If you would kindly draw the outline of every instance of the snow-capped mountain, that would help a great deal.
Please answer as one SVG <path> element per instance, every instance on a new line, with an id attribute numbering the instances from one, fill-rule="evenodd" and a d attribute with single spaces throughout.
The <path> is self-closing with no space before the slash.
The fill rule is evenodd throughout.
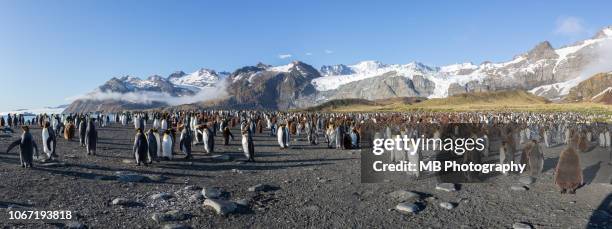
<path id="1" fill-rule="evenodd" d="M 225 72 L 218 73 L 210 69 L 203 68 L 199 70 L 190 74 L 185 74 L 182 72 L 178 72 L 169 76 L 168 80 L 175 85 L 179 86 L 188 87 L 193 87 L 200 88 L 213 86 L 215 84 L 222 78 L 225 78 L 228 74 Z"/>
<path id="2" fill-rule="evenodd" d="M 612 71 L 612 27 L 605 27 L 592 38 L 567 46 L 556 48 L 546 41 L 540 43 L 530 50 L 507 61 L 497 63 L 485 62 L 477 65 L 472 63 L 458 63 L 442 66 L 432 66 L 417 62 L 402 64 L 388 64 L 373 60 L 363 61 L 350 65 L 345 64 L 325 65 L 318 70 L 303 62 L 295 61 L 285 65 L 273 66 L 260 63 L 254 66 L 246 66 L 238 69 L 231 73 L 219 73 L 213 70 L 203 68 L 192 73 L 176 72 L 167 77 L 153 76 L 144 79 L 128 76 L 111 79 L 94 91 L 106 93 L 110 92 L 139 98 L 137 93 L 148 92 L 161 93 L 162 97 L 186 97 L 222 85 L 228 95 L 227 104 L 240 107 L 262 107 L 272 109 L 282 109 L 299 108 L 316 105 L 330 100 L 347 98 L 382 99 L 393 97 L 419 97 L 438 98 L 461 93 L 515 89 L 528 90 L 534 94 L 550 98 L 558 98 L 563 97 L 579 84 L 596 73 Z M 149 104 L 143 107 L 164 106 L 163 100 L 154 100 L 161 95 L 156 93 L 148 102 L 156 101 L 161 103 Z M 97 109 L 101 107 L 89 104 L 80 108 Z M 142 103 L 136 102 L 131 108 L 143 108 Z M 78 105 L 74 110 L 72 106 L 67 111 L 80 111 Z M 88 104 L 80 100 L 80 104 Z"/>
<path id="3" fill-rule="evenodd" d="M 97 110 L 116 111 L 129 108 L 132 109 L 139 109 L 154 108 L 183 102 L 189 102 L 199 98 L 179 99 L 190 97 L 198 96 L 199 94 L 206 95 L 205 91 L 212 91 L 216 93 L 218 84 L 227 77 L 228 74 L 224 72 L 218 73 L 213 70 L 203 68 L 199 70 L 189 74 L 179 71 L 173 73 L 166 77 L 154 75 L 144 79 L 132 76 L 114 77 L 88 94 L 78 97 L 65 111 L 66 113 L 96 111 Z"/>
<path id="4" fill-rule="evenodd" d="M 593 75 L 602 72 L 607 72 L 612 70 L 612 63 L 609 58 L 612 58 L 612 26 L 603 29 L 596 34 L 593 38 L 578 42 L 572 45 L 563 47 L 555 50 L 556 57 L 552 70 L 552 75 L 559 78 L 552 83 L 531 88 L 530 93 L 554 99 L 558 99 L 567 95 L 571 89 L 578 85 L 579 83 L 588 79 Z"/>
<path id="5" fill-rule="evenodd" d="M 316 69 L 309 65 L 299 61 L 295 61 L 288 64 L 274 67 L 261 64 L 240 68 L 230 75 L 228 79 L 230 83 L 227 89 L 231 102 L 234 107 L 273 109 L 285 109 L 310 105 L 312 99 L 316 94 L 316 90 L 311 83 L 312 80 L 321 77 L 320 73 Z"/>
<path id="6" fill-rule="evenodd" d="M 413 81 L 415 76 L 419 76 L 419 81 L 425 81 L 434 85 L 434 90 L 416 91 L 418 95 L 431 98 L 445 97 L 453 94 L 477 91 L 487 91 L 505 89 L 526 89 L 537 95 L 554 98 L 566 95 L 570 89 L 599 71 L 607 71 L 612 70 L 612 63 L 608 66 L 604 64 L 603 68 L 591 73 L 586 72 L 592 64 L 605 58 L 601 57 L 601 48 L 612 41 L 612 26 L 603 29 L 594 37 L 569 46 L 554 49 L 549 42 L 542 42 L 529 51 L 514 57 L 511 61 L 497 63 L 485 62 L 479 65 L 464 63 L 441 66 L 430 66 L 416 62 L 405 64 L 386 64 L 376 61 L 363 61 L 353 65 L 346 65 L 342 64 L 322 67 L 320 71 L 324 77 L 314 79 L 313 83 L 318 91 L 329 91 L 336 90 L 347 84 L 385 75 L 401 76 Z"/>
<path id="7" fill-rule="evenodd" d="M 228 75 L 226 72 L 218 73 L 213 70 L 204 68 L 189 74 L 179 71 L 171 74 L 167 77 L 162 77 L 158 75 L 154 75 L 144 79 L 132 76 L 125 76 L 118 78 L 113 78 L 97 89 L 103 92 L 116 92 L 120 93 L 144 91 L 161 92 L 179 96 L 196 93 L 205 88 L 212 87 Z"/>

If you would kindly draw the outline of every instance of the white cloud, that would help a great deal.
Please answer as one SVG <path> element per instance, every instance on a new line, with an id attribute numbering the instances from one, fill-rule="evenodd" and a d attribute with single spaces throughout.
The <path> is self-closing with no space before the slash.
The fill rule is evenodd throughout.
<path id="1" fill-rule="evenodd" d="M 325 50 L 323 51 L 327 54 L 331 54 L 334 52 L 331 50 Z"/>
<path id="2" fill-rule="evenodd" d="M 286 59 L 292 57 L 292 55 L 290 54 L 280 54 L 277 56 L 281 59 Z"/>
<path id="3" fill-rule="evenodd" d="M 576 35 L 580 35 L 586 33 L 587 31 L 584 25 L 584 21 L 580 18 L 569 16 L 571 17 L 567 17 L 559 18 L 557 21 L 557 26 L 555 30 L 555 33 L 559 34 L 572 36 Z"/>
<path id="4" fill-rule="evenodd" d="M 101 101 L 108 100 L 114 100 L 134 103 L 149 104 L 156 102 L 162 102 L 172 106 L 177 105 L 188 104 L 205 101 L 222 98 L 227 96 L 227 80 L 220 80 L 218 83 L 211 87 L 206 87 L 201 89 L 193 95 L 191 95 L 176 97 L 164 92 L 138 91 L 125 93 L 109 92 L 102 92 L 101 90 L 97 89 L 87 94 L 66 98 L 66 101 L 85 100 Z"/>
<path id="5" fill-rule="evenodd" d="M 310 56 L 313 54 L 309 52 L 308 52 L 306 53 L 305 54 L 305 55 Z"/>

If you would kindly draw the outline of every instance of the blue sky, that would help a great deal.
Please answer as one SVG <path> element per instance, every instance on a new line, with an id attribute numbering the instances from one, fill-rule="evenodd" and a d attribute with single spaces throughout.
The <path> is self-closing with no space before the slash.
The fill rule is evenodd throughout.
<path id="1" fill-rule="evenodd" d="M 0 0 L 0 111 L 22 108 L 34 108 L 68 103 L 67 98 L 86 93 L 114 76 L 129 75 L 144 77 L 155 74 L 165 76 L 177 70 L 192 72 L 201 67 L 230 71 L 242 66 L 255 64 L 260 61 L 272 65 L 284 64 L 292 60 L 300 60 L 318 67 L 324 64 L 353 63 L 363 60 L 379 60 L 386 63 L 405 63 L 417 61 L 432 65 L 442 65 L 470 61 L 477 64 L 485 60 L 504 61 L 531 48 L 541 41 L 547 40 L 557 47 L 590 37 L 599 29 L 612 23 L 612 1 L 569 2 L 553 1 L 304 1 L 184 1 L 48 0 Z"/>

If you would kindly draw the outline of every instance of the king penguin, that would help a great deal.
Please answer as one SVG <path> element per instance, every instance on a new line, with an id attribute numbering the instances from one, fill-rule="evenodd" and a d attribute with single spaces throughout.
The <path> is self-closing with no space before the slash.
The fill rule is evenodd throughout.
<path id="1" fill-rule="evenodd" d="M 144 134 L 143 133 L 142 129 L 138 128 L 137 130 L 136 128 L 136 133 L 133 147 L 133 151 L 136 165 L 140 166 L 141 162 L 147 165 L 147 161 L 146 161 L 148 150 L 148 145 L 147 140 Z"/>
<path id="2" fill-rule="evenodd" d="M 9 153 L 13 147 L 20 146 L 20 158 L 21 166 L 25 168 L 26 167 L 33 168 L 33 156 L 34 154 L 38 155 L 38 149 L 36 144 L 31 134 L 30 134 L 28 126 L 22 126 L 23 132 L 20 139 L 15 141 L 9 145 L 9 146 L 5 152 Z"/>
<path id="3" fill-rule="evenodd" d="M 254 156 L 255 156 L 253 140 L 250 130 L 247 128 L 242 128 L 242 146 L 244 154 L 248 161 L 254 162 Z"/>
<path id="4" fill-rule="evenodd" d="M 181 132 L 179 140 L 179 147 L 182 152 L 186 155 L 184 159 L 191 159 L 192 157 L 191 152 L 192 154 L 192 140 L 191 131 L 188 126 L 184 126 L 181 131 Z"/>
<path id="5" fill-rule="evenodd" d="M 167 160 L 171 160 L 173 155 L 171 154 L 173 154 L 172 150 L 173 142 L 170 130 L 166 130 L 163 135 L 162 146 L 162 154 L 163 158 Z"/>
<path id="6" fill-rule="evenodd" d="M 576 189 L 583 184 L 583 175 L 582 170 L 580 166 L 580 157 L 576 149 L 578 141 L 578 137 L 573 133 L 570 135 L 569 144 L 567 148 L 561 152 L 557 165 L 555 169 L 555 175 L 554 180 L 555 184 L 559 187 L 561 193 L 563 194 L 567 192 L 574 194 Z"/>
<path id="7" fill-rule="evenodd" d="M 148 156 L 147 154 L 148 163 L 152 163 L 153 160 L 158 161 L 158 152 L 159 148 L 158 145 L 160 145 L 158 139 L 158 134 L 156 137 L 156 131 L 155 129 L 151 129 L 147 131 L 146 136 L 148 148 Z"/>
<path id="8" fill-rule="evenodd" d="M 79 142 L 81 146 L 85 146 L 86 132 L 87 125 L 86 121 L 82 119 L 78 119 L 77 121 L 78 125 L 79 137 Z"/>
<path id="9" fill-rule="evenodd" d="M 87 125 L 85 133 L 85 139 L 87 154 L 90 155 L 95 155 L 96 151 L 97 142 L 98 136 L 97 131 L 94 124 L 94 120 L 90 118 L 87 122 Z"/>
<path id="10" fill-rule="evenodd" d="M 42 134 L 43 150 L 49 160 L 52 160 L 55 155 L 57 141 L 56 138 L 56 134 L 53 128 L 51 127 L 49 121 L 45 122 L 44 126 L 42 130 Z"/>
<path id="11" fill-rule="evenodd" d="M 286 149 L 288 146 L 288 130 L 285 124 L 281 124 L 278 129 L 277 133 L 277 137 L 279 145 L 281 149 Z"/>

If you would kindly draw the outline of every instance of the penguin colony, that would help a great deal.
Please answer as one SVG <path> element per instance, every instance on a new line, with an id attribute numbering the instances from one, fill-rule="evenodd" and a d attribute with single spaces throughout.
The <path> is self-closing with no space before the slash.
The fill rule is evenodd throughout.
<path id="1" fill-rule="evenodd" d="M 21 167 L 33 167 L 34 156 L 53 161 L 61 150 L 57 148 L 58 136 L 63 135 L 65 140 L 73 141 L 76 137 L 87 155 L 95 156 L 98 142 L 98 128 L 104 128 L 114 123 L 127 127 L 133 125 L 135 133 L 132 153 L 136 165 L 146 165 L 163 160 L 173 160 L 179 151 L 187 161 L 193 158 L 192 147 L 201 147 L 205 153 L 215 153 L 214 139 L 219 131 L 225 146 L 235 139 L 230 129 L 239 125 L 243 153 L 247 161 L 255 162 L 256 143 L 253 139 L 253 134 L 266 132 L 276 137 L 281 150 L 290 148 L 291 139 L 303 138 L 312 146 L 324 141 L 327 147 L 341 150 L 361 148 L 363 133 L 373 133 L 370 139 L 379 138 L 387 139 L 405 135 L 414 137 L 423 136 L 439 138 L 447 132 L 467 131 L 466 135 L 488 139 L 495 135 L 501 139 L 498 152 L 499 163 L 504 164 L 517 161 L 527 165 L 529 176 L 539 176 L 543 168 L 544 157 L 542 148 L 565 145 L 555 169 L 554 181 L 561 193 L 573 193 L 584 183 L 580 161 L 581 154 L 586 153 L 595 146 L 610 148 L 612 144 L 610 125 L 591 121 L 603 118 L 595 115 L 587 116 L 575 113 L 552 113 L 546 114 L 524 113 L 482 113 L 478 112 L 466 113 L 419 112 L 407 113 L 342 113 L 297 113 L 252 111 L 208 110 L 199 111 L 167 113 L 155 112 L 131 112 L 100 114 L 42 114 L 26 121 L 23 115 L 9 114 L 6 119 L 0 116 L 0 128 L 6 133 L 13 133 L 12 128 L 21 127 L 22 135 L 8 146 L 7 153 L 18 146 L 20 150 Z M 489 144 L 487 140 L 485 150 L 463 154 L 463 161 L 482 162 L 493 156 L 489 151 Z M 399 151 L 390 153 L 390 160 L 418 162 L 423 159 L 424 151 L 413 154 Z M 30 126 L 42 127 L 43 156 L 39 155 L 36 140 L 29 131 Z M 450 123 L 477 123 L 467 130 L 445 129 Z M 419 177 L 418 171 L 411 174 Z"/>

